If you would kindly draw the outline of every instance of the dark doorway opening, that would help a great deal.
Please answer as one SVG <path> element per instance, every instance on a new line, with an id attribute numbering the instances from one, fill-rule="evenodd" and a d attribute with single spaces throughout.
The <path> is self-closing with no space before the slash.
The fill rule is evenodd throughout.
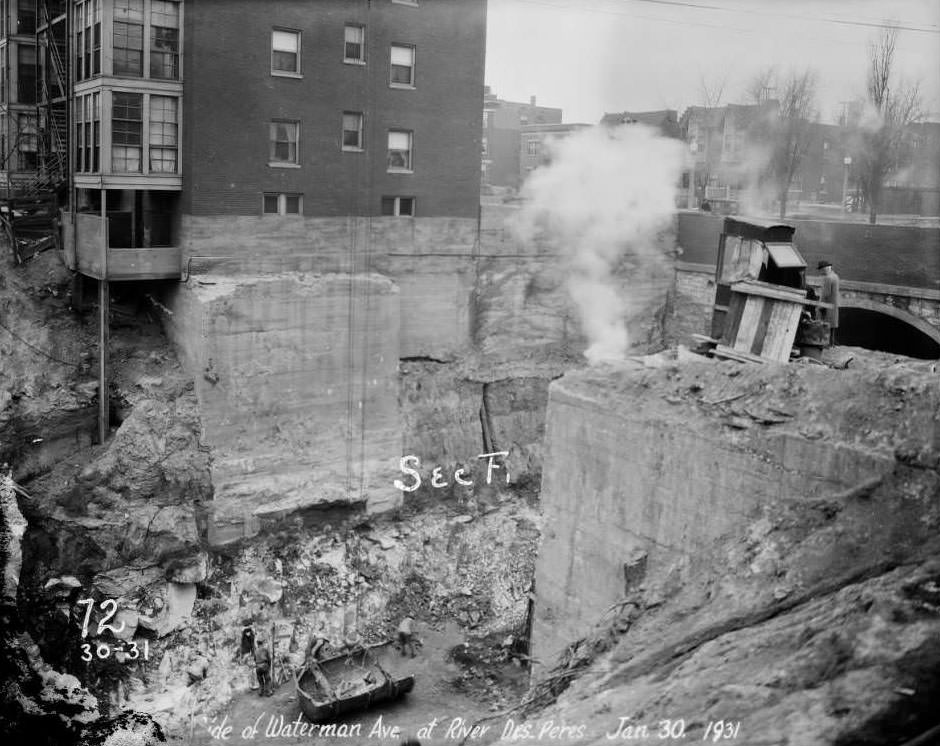
<path id="1" fill-rule="evenodd" d="M 931 360 L 940 358 L 940 345 L 925 333 L 897 318 L 873 310 L 842 307 L 840 311 L 840 326 L 838 330 L 838 344 L 855 346 L 918 358 Z"/>

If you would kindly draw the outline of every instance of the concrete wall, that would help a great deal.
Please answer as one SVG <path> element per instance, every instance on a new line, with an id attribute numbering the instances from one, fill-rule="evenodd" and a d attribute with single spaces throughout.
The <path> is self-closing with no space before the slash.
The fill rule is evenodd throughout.
<path id="1" fill-rule="evenodd" d="M 415 196 L 417 215 L 476 217 L 479 192 L 486 3 L 482 0 L 422 3 L 418 6 L 362 0 L 260 3 L 255 0 L 187 0 L 184 33 L 183 213 L 195 215 L 261 215 L 263 192 L 301 193 L 304 215 L 380 215 L 381 196 Z M 269 167 L 269 123 L 273 119 L 300 120 L 300 168 Z M 274 27 L 301 31 L 301 78 L 271 75 L 271 32 Z M 396 174 L 387 172 L 387 133 L 390 128 L 414 131 L 413 174 Z M 414 89 L 389 87 L 391 42 L 416 46 Z M 365 112 L 363 152 L 342 151 L 342 112 Z M 348 23 L 365 26 L 365 65 L 343 63 L 344 26 Z"/>
<path id="2" fill-rule="evenodd" d="M 813 274 L 819 259 L 829 259 L 842 279 L 923 288 L 940 289 L 940 228 L 928 228 L 810 220 L 785 220 L 796 227 L 794 240 Z M 683 251 L 681 261 L 714 265 L 717 259 L 718 239 L 724 218 L 702 213 L 683 212 L 679 214 L 677 242 Z"/>
<path id="3" fill-rule="evenodd" d="M 337 502 L 363 503 L 368 511 L 393 508 L 401 496 L 392 486 L 402 445 L 398 405 L 399 291 L 389 279 L 373 275 L 316 275 L 294 274 L 235 279 L 219 276 L 178 286 L 167 301 L 172 313 L 167 328 L 188 370 L 195 371 L 204 442 L 212 450 L 213 512 L 210 522 L 210 542 L 223 543 L 257 532 L 263 519 L 306 507 Z M 350 302 L 351 296 L 364 302 Z"/>
<path id="4" fill-rule="evenodd" d="M 184 276 L 201 277 L 218 273 L 234 276 L 276 272 L 377 272 L 389 277 L 400 287 L 401 357 L 425 356 L 452 360 L 470 345 L 470 316 L 474 282 L 474 257 L 477 251 L 477 220 L 464 218 L 383 218 L 272 216 L 184 216 L 181 239 Z"/>
<path id="5" fill-rule="evenodd" d="M 828 496 L 893 469 L 895 447 L 914 452 L 937 438 L 935 414 L 940 398 L 934 377 L 931 392 L 902 370 L 896 373 L 838 371 L 792 366 L 770 367 L 706 362 L 678 366 L 674 372 L 620 369 L 591 369 L 567 374 L 550 385 L 541 498 L 544 517 L 544 533 L 537 566 L 533 656 L 549 665 L 565 644 L 585 635 L 609 608 L 628 593 L 624 564 L 646 552 L 646 568 L 633 583 L 656 584 L 671 575 L 678 583 L 689 564 L 707 562 L 712 541 L 757 518 L 762 504 L 803 500 Z M 900 411 L 895 418 L 871 418 L 871 403 L 902 390 L 912 395 L 893 399 Z M 792 414 L 774 427 L 758 427 L 747 413 L 767 413 L 771 408 Z M 746 423 L 729 428 L 729 407 L 707 404 L 738 395 L 733 406 Z"/>

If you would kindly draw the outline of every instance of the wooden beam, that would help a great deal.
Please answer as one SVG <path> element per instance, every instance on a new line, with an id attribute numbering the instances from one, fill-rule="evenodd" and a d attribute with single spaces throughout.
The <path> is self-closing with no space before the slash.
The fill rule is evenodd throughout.
<path id="1" fill-rule="evenodd" d="M 741 362 L 753 362 L 762 364 L 769 361 L 750 353 L 732 349 L 724 345 L 718 345 L 713 352 L 713 355 L 734 360 Z"/>
<path id="2" fill-rule="evenodd" d="M 754 281 L 742 281 L 731 284 L 731 291 L 753 296 L 758 296 L 780 300 L 788 301 L 792 303 L 799 303 L 805 300 L 806 291 L 779 285 Z"/>

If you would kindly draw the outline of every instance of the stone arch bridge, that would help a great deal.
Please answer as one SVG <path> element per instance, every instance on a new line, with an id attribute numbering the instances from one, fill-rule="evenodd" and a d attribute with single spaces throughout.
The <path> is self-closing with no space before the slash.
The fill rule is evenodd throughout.
<path id="1" fill-rule="evenodd" d="M 818 286 L 820 280 L 814 267 L 821 258 L 831 261 L 841 280 L 840 342 L 927 358 L 940 358 L 940 228 L 862 224 L 833 221 L 785 221 L 796 226 L 794 241 L 808 263 L 808 284 Z M 677 262 L 677 286 L 676 305 L 678 334 L 707 331 L 714 291 L 714 266 L 723 217 L 683 211 L 678 217 L 677 242 L 681 252 Z M 700 318 L 705 318 L 704 326 L 697 326 Z"/>

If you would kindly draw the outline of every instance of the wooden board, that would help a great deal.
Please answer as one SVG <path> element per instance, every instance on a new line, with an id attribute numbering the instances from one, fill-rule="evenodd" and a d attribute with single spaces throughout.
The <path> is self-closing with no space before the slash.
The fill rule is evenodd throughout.
<path id="1" fill-rule="evenodd" d="M 732 294 L 731 298 L 729 302 L 728 311 L 724 318 L 721 339 L 722 343 L 728 345 L 732 345 L 737 335 L 742 314 L 745 306 L 746 296 L 742 294 Z"/>
<path id="2" fill-rule="evenodd" d="M 736 336 L 732 344 L 733 349 L 740 352 L 752 352 L 752 348 L 760 341 L 757 337 L 761 316 L 765 307 L 765 299 L 758 297 L 746 297 Z"/>
<path id="3" fill-rule="evenodd" d="M 748 295 L 759 296 L 793 302 L 799 302 L 805 299 L 806 291 L 794 288 L 753 280 L 742 280 L 731 285 L 732 292 L 744 293 Z"/>
<path id="4" fill-rule="evenodd" d="M 796 337 L 802 310 L 800 305 L 776 301 L 761 351 L 761 357 L 779 362 L 787 362 Z"/>
<path id="5" fill-rule="evenodd" d="M 768 362 L 759 356 L 750 353 L 737 351 L 724 345 L 718 345 L 715 349 L 713 353 L 716 357 L 726 358 L 743 362 L 749 362 L 763 363 Z"/>

